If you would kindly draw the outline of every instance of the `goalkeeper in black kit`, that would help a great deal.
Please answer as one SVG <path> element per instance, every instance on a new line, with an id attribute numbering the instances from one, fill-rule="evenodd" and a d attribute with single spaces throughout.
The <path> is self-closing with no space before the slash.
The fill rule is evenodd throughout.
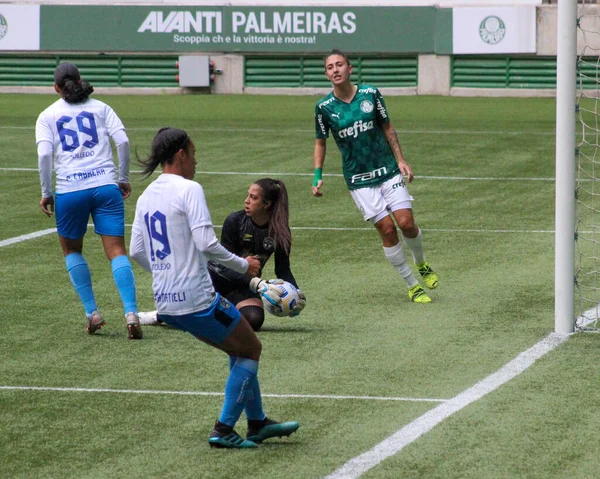
<path id="1" fill-rule="evenodd" d="M 305 308 L 306 300 L 293 275 L 290 267 L 291 233 L 289 226 L 289 207 L 287 191 L 283 181 L 263 177 L 249 186 L 244 209 L 230 214 L 224 221 L 221 236 L 221 244 L 231 252 L 242 257 L 257 255 L 262 266 L 257 278 L 236 272 L 213 261 L 208 262 L 209 270 L 215 290 L 234 304 L 250 324 L 254 331 L 259 331 L 264 323 L 265 313 L 259 292 L 266 292 L 280 280 L 286 281 L 297 287 L 300 299 L 294 306 L 290 316 L 297 316 Z M 263 268 L 272 255 L 276 256 L 274 268 L 276 280 L 265 281 L 260 278 Z M 160 318 L 156 318 L 156 312 L 146 313 L 140 312 L 140 323 L 148 325 L 160 323 Z"/>

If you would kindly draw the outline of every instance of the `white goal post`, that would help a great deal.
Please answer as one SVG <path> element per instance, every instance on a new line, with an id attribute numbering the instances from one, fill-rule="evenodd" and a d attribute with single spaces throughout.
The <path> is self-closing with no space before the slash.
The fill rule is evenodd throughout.
<path id="1" fill-rule="evenodd" d="M 556 106 L 556 160 L 555 223 L 555 331 L 559 333 L 570 333 L 574 331 L 575 323 L 574 305 L 575 297 L 575 283 L 574 279 L 575 265 L 575 154 L 576 149 L 575 126 L 577 74 L 576 70 L 577 52 L 577 0 L 559 0 L 558 5 L 557 41 L 557 83 Z"/>

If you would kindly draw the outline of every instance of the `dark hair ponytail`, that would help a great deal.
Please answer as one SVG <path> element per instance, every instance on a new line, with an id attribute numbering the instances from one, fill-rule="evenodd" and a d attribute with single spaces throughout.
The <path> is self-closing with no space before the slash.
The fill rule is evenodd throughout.
<path id="1" fill-rule="evenodd" d="M 70 78 L 66 78 L 64 85 L 61 89 L 61 94 L 66 103 L 75 104 L 83 102 L 87 100 L 94 90 L 93 86 L 84 80 L 75 81 Z"/>
<path id="2" fill-rule="evenodd" d="M 275 247 L 283 249 L 288 255 L 291 247 L 291 233 L 289 225 L 289 206 L 287 190 L 283 181 L 269 178 L 262 178 L 253 183 L 262 188 L 263 197 L 263 201 L 270 203 L 269 236 L 273 237 Z"/>
<path id="3" fill-rule="evenodd" d="M 169 164 L 173 162 L 174 155 L 181 149 L 186 149 L 191 139 L 184 130 L 170 127 L 164 127 L 159 129 L 153 140 L 151 152 L 150 156 L 145 160 L 138 159 L 139 164 L 144 167 L 142 174 L 146 178 L 152 174 L 159 165 Z"/>

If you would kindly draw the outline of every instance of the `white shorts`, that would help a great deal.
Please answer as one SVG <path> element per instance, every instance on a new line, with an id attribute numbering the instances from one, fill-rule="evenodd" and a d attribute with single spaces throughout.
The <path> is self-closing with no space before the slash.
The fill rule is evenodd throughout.
<path id="1" fill-rule="evenodd" d="M 351 195 L 362 214 L 365 221 L 370 221 L 374 224 L 392 212 L 401 209 L 411 209 L 413 198 L 408 192 L 406 185 L 406 181 L 400 173 L 392 178 L 377 186 L 361 188 L 354 190 L 350 190 Z"/>

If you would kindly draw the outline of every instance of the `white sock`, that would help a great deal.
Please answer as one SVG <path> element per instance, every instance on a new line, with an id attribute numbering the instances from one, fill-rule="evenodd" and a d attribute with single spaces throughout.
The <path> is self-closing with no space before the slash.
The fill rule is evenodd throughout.
<path id="1" fill-rule="evenodd" d="M 403 239 L 405 243 L 410 250 L 412 254 L 415 264 L 419 265 L 425 262 L 425 260 L 421 230 L 419 229 L 418 235 L 414 238 L 408 238 L 403 235 Z"/>
<path id="2" fill-rule="evenodd" d="M 142 325 L 157 325 L 158 323 L 157 315 L 157 311 L 145 312 L 141 312 L 141 310 L 138 314 L 139 319 L 139 323 Z"/>
<path id="3" fill-rule="evenodd" d="M 411 268 L 407 265 L 406 258 L 400 241 L 398 244 L 392 247 L 383 247 L 386 258 L 405 280 L 409 289 L 419 283 L 414 276 Z"/>

